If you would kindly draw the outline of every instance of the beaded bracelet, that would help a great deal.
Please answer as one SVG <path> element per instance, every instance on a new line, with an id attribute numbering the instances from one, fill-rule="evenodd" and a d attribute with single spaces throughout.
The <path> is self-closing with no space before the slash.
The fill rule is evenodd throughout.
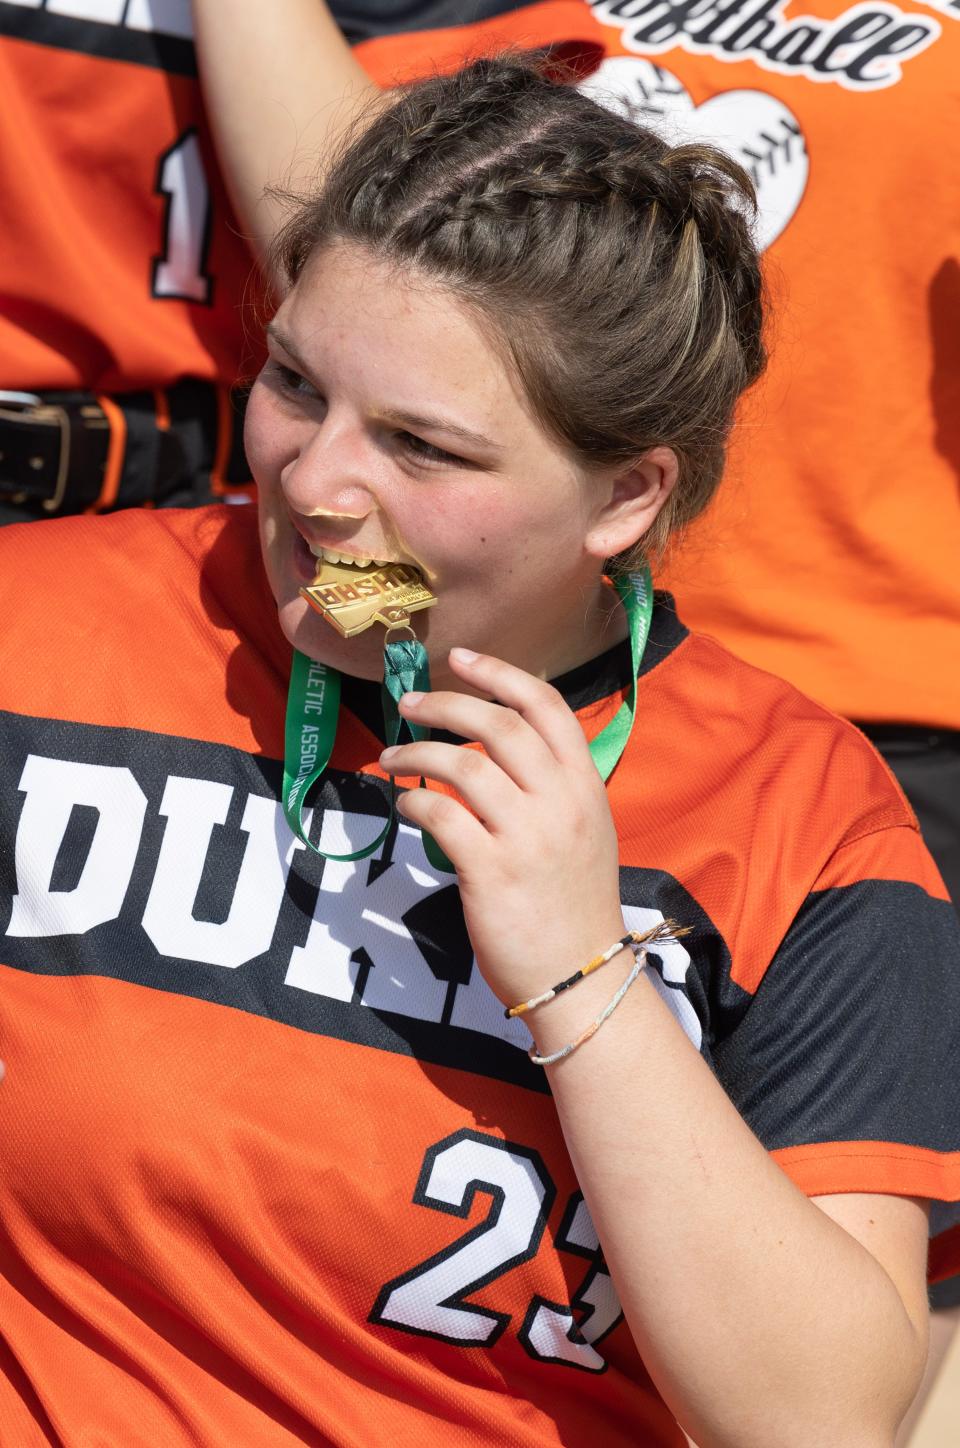
<path id="1" fill-rule="evenodd" d="M 581 1035 L 549 1055 L 538 1055 L 535 1046 L 530 1048 L 528 1054 L 530 1059 L 534 1064 L 545 1067 L 567 1057 L 593 1036 L 616 1009 L 638 977 L 647 960 L 647 952 L 645 948 L 641 948 L 630 972 L 615 994 L 600 1013 Z"/>
<path id="2" fill-rule="evenodd" d="M 550 1001 L 557 995 L 575 985 L 612 959 L 624 949 L 665 940 L 672 940 L 689 933 L 691 927 L 678 927 L 673 920 L 663 920 L 646 932 L 630 931 L 601 954 L 593 958 L 582 968 L 539 995 L 513 1006 L 505 1008 L 504 1014 L 506 1018 L 514 1018 Z"/>
<path id="3" fill-rule="evenodd" d="M 642 942 L 639 932 L 630 931 L 601 954 L 593 958 L 582 968 L 539 995 L 519 1004 L 506 1008 L 504 1013 L 507 1018 L 517 1017 L 551 1000 L 557 995 L 571 987 L 611 960 L 626 947 Z"/>

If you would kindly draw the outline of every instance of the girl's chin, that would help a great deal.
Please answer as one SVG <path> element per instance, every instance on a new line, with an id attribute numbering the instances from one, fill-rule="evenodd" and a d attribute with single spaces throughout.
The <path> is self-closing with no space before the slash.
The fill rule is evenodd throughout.
<path id="1" fill-rule="evenodd" d="M 358 678 L 380 679 L 383 672 L 383 630 L 375 625 L 363 633 L 348 639 L 341 635 L 301 598 L 297 597 L 279 607 L 278 614 L 281 630 L 293 647 L 311 658 Z"/>

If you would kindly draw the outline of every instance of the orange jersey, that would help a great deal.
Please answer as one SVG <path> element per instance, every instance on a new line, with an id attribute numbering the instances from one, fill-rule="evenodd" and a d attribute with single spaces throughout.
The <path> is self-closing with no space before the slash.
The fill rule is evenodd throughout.
<path id="1" fill-rule="evenodd" d="M 0 234 L 0 387 L 20 390 L 80 389 L 110 392 L 166 387 L 186 376 L 228 385 L 259 366 L 259 328 L 252 289 L 252 259 L 225 195 L 201 102 L 188 0 L 53 0 L 48 4 L 0 0 L 0 181 L 7 220 Z M 395 19 L 403 33 L 387 36 L 362 27 L 358 56 L 376 81 L 390 85 L 400 71 L 422 73 L 490 48 L 550 43 L 599 60 L 598 30 L 582 0 L 544 0 L 518 8 L 510 4 L 466 7 L 475 23 L 451 27 L 447 7 L 417 6 Z M 381 9 L 373 30 L 386 33 L 392 21 Z"/>
<path id="2" fill-rule="evenodd" d="M 635 1352 L 522 1020 L 507 1020 L 473 961 L 455 882 L 429 867 L 418 833 L 402 823 L 379 859 L 323 862 L 293 840 L 278 804 L 289 655 L 262 572 L 252 509 L 202 509 L 61 520 L 0 533 L 0 986 L 0 1262 L 0 1438 L 14 1448 L 93 1442 L 108 1448 L 222 1448 L 222 1444 L 530 1448 L 595 1441 L 609 1448 L 684 1444 Z M 638 728 L 608 787 L 621 844 L 623 916 L 630 929 L 673 917 L 694 931 L 659 948 L 651 979 L 761 1141 L 805 1192 L 889 1192 L 937 1198 L 935 1271 L 960 1267 L 960 1084 L 960 949 L 957 921 L 900 793 L 855 729 L 685 628 L 661 598 L 638 682 Z M 342 723 L 330 770 L 310 803 L 310 837 L 332 852 L 356 849 L 380 828 L 387 787 L 378 766 L 378 686 L 345 679 Z M 626 688 L 630 650 L 623 644 L 557 682 L 591 736 L 612 716 Z"/>
<path id="3" fill-rule="evenodd" d="M 670 136 L 718 141 L 745 165 L 757 184 L 774 314 L 769 375 L 745 404 L 720 498 L 668 570 L 688 620 L 850 718 L 960 727 L 960 270 L 960 67 L 960 8 L 946 0 L 703 0 L 695 5 L 655 0 L 597 0 L 609 55 L 596 84 L 629 100 L 639 120 L 663 126 Z"/>

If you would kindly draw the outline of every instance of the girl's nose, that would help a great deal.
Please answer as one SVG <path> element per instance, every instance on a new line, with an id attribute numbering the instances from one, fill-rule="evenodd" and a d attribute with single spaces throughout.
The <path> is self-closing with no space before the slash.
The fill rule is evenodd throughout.
<path id="1" fill-rule="evenodd" d="M 375 508 L 376 502 L 367 480 L 367 469 L 363 466 L 360 448 L 351 445 L 346 437 L 338 438 L 321 429 L 281 471 L 281 485 L 288 503 L 302 516 L 326 516 L 359 519 L 367 517 Z"/>

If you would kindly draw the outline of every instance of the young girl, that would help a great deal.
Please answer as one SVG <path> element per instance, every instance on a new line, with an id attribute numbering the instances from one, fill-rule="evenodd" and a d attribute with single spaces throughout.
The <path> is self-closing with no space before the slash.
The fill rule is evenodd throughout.
<path id="1" fill-rule="evenodd" d="M 522 64 L 502 60 L 411 89 L 357 138 L 283 234 L 278 256 L 289 283 L 248 409 L 248 453 L 259 487 L 260 550 L 245 510 L 74 520 L 5 532 L 2 811 L 8 841 L 4 930 L 0 1324 L 5 1342 L 0 1418 L 11 1443 L 132 1445 L 635 1444 L 799 1448 L 889 1444 L 923 1372 L 928 1202 L 960 1197 L 960 1090 L 942 1091 L 958 1046 L 960 967 L 955 918 L 899 792 L 856 731 L 684 627 L 665 596 L 651 604 L 644 561 L 710 500 L 737 398 L 762 369 L 760 284 L 745 176 L 718 152 L 667 145 Z M 345 605 L 399 623 L 399 596 L 427 606 L 408 616 L 429 657 L 432 688 L 409 631 L 339 633 Z M 936 1243 L 933 1270 L 957 1270 L 957 1232 Z M 390 824 L 388 777 L 408 784 Z"/>

